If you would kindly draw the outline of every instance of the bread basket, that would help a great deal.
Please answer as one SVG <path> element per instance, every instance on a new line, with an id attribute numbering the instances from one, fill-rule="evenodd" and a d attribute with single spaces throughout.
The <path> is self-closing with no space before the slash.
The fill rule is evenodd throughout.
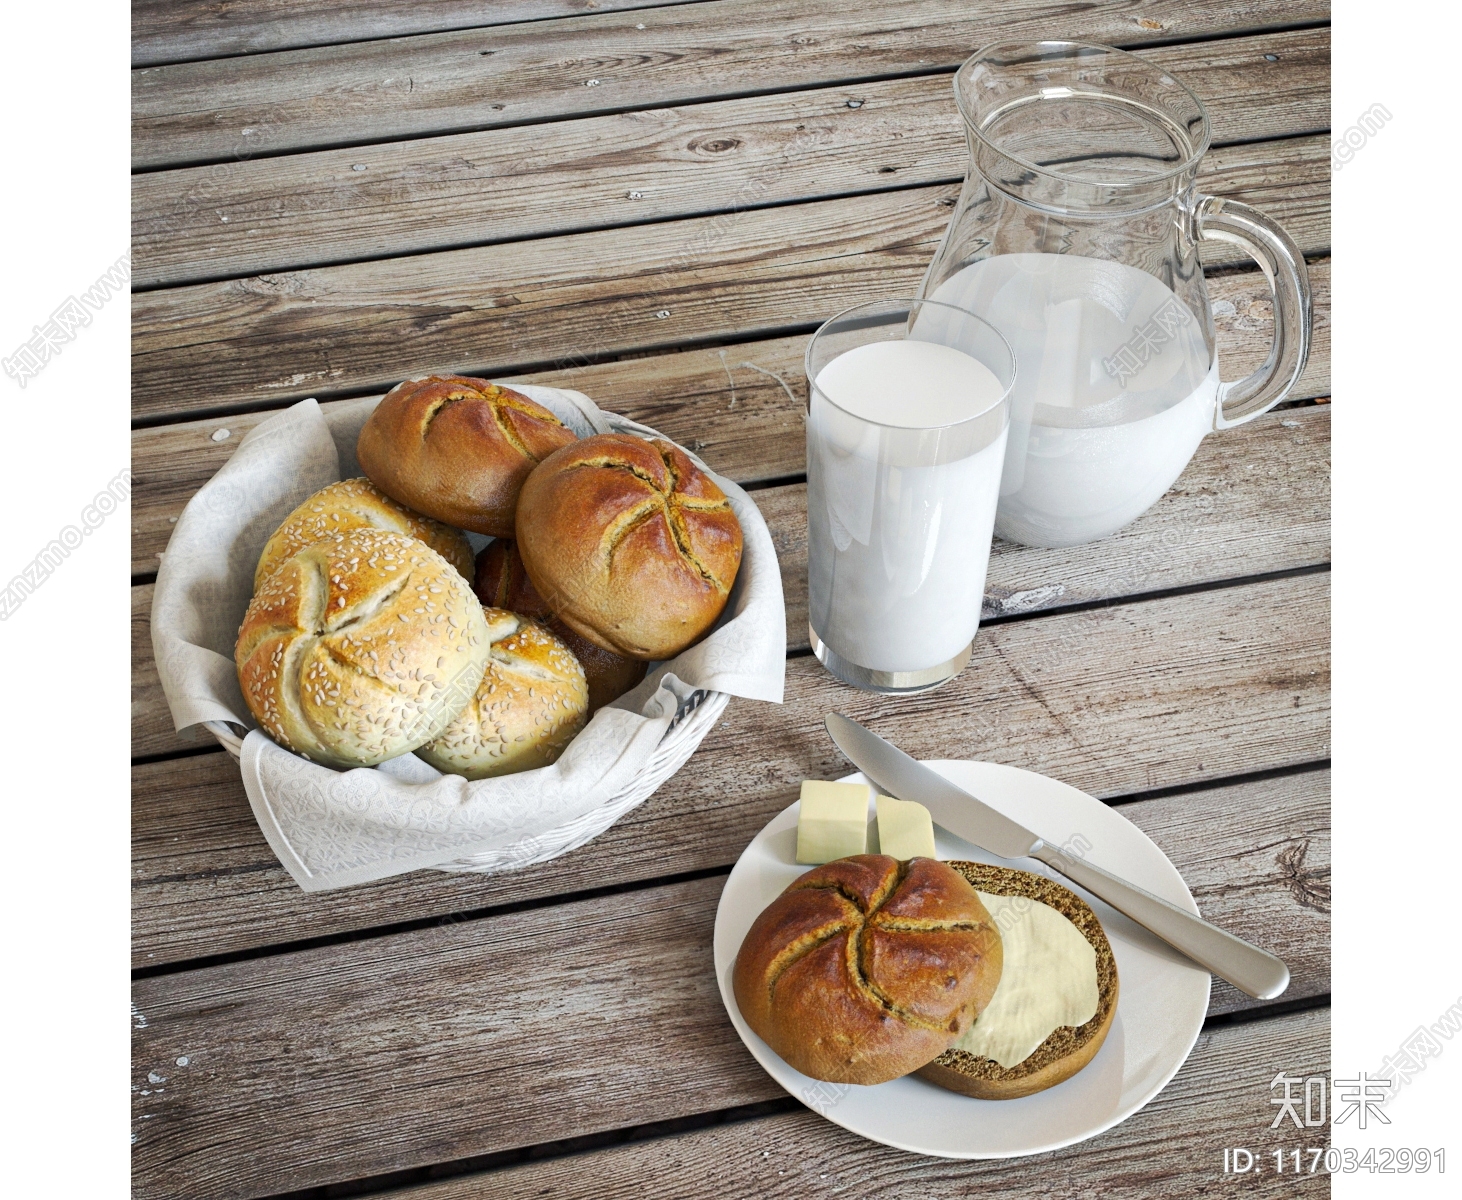
<path id="1" fill-rule="evenodd" d="M 307 400 L 256 428 L 184 512 L 160 569 L 152 632 L 160 673 L 177 728 L 202 723 L 238 764 L 256 817 L 282 863 L 306 890 L 326 890 L 426 867 L 444 871 L 494 873 L 517 869 L 558 856 L 594 838 L 644 800 L 685 764 L 725 711 L 732 694 L 780 703 L 785 663 L 785 634 L 779 574 L 769 532 L 754 504 L 734 483 L 717 478 L 732 500 L 746 536 L 742 572 L 723 618 L 703 641 L 652 672 L 643 684 L 595 717 L 615 731 L 638 722 L 622 748 L 591 722 L 552 768 L 472 782 L 440 775 L 410 754 L 376 767 L 337 773 L 282 749 L 243 723 L 248 714 L 233 694 L 231 648 L 257 548 L 294 504 L 326 483 L 359 473 L 353 454 L 355 435 L 375 400 L 322 408 Z M 579 393 L 513 384 L 558 413 L 581 433 L 615 432 L 662 438 L 659 432 L 601 409 Z M 577 776 L 569 764 L 584 741 L 578 762 L 609 764 Z M 425 828 L 409 824 L 421 805 L 430 813 Z M 495 811 L 496 795 L 511 798 Z M 487 540 L 471 534 L 475 550 Z M 312 437 L 315 451 L 299 448 Z"/>

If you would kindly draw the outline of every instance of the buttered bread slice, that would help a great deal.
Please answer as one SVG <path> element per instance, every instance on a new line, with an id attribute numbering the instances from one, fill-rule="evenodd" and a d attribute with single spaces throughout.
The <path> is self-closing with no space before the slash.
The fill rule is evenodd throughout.
<path id="1" fill-rule="evenodd" d="M 917 1072 L 921 1077 L 946 1088 L 981 1099 L 1012 1099 L 1042 1091 L 1076 1074 L 1095 1057 L 1113 1021 L 1118 997 L 1117 970 L 1109 942 L 1092 909 L 1069 889 L 1039 874 L 980 863 L 958 861 L 947 863 L 973 884 L 1003 937 L 1004 965 L 997 991 L 976 1022 L 938 1057 Z"/>

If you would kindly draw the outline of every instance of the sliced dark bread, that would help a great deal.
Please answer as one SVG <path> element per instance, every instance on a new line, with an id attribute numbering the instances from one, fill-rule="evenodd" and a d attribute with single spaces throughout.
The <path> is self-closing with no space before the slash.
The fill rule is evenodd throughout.
<path id="1" fill-rule="evenodd" d="M 991 1059 L 956 1049 L 948 1049 L 916 1074 L 943 1087 L 981 1099 L 1012 1099 L 1042 1091 L 1075 1075 L 1091 1061 L 1105 1039 L 1116 1012 L 1119 987 L 1116 964 L 1107 938 L 1093 910 L 1071 890 L 1045 877 L 1021 870 L 965 861 L 948 862 L 979 891 L 992 895 L 1018 895 L 1046 904 L 1068 918 L 1093 946 L 1096 954 L 1099 999 L 1096 1014 L 1082 1026 L 1056 1028 L 1027 1059 L 1008 1069 Z"/>

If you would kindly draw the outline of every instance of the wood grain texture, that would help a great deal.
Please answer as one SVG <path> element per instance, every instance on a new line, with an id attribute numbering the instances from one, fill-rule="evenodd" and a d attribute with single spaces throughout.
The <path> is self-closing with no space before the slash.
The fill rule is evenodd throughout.
<path id="1" fill-rule="evenodd" d="M 134 987 L 134 1191 L 135 1196 L 261 1195 L 776 1098 L 781 1092 L 739 1043 L 721 1004 L 712 967 L 712 930 L 724 878 L 716 877 L 493 917 L 486 917 L 140 981 Z M 1327 960 L 1325 926 L 1279 893 L 1277 910 L 1302 914 L 1292 935 Z M 1309 831 L 1325 820 L 1323 800 L 1292 819 L 1271 818 L 1263 833 Z M 1250 1080 L 1256 1114 L 1265 1110 L 1271 1068 Z M 1221 920 L 1256 906 L 1239 902 L 1212 908 Z M 1240 799 L 1241 822 L 1259 796 Z M 1255 926 L 1269 944 L 1277 931 Z M 167 1077 L 159 1091 L 149 1073 Z"/>
<path id="2" fill-rule="evenodd" d="M 612 225 L 664 220 L 703 213 L 958 180 L 966 169 L 965 141 L 947 74 L 558 122 L 551 124 L 137 175 L 132 179 L 133 286 L 150 287 L 556 234 Z M 1215 143 L 1312 134 L 1328 127 L 1330 33 L 1317 29 L 1152 49 L 1144 56 L 1181 76 L 1211 108 Z"/>
<path id="3" fill-rule="evenodd" d="M 1240 429 L 1204 440 L 1188 469 L 1164 498 L 1134 524 L 1097 544 L 1060 550 L 1045 550 L 996 541 L 986 582 L 985 617 L 997 617 L 1316 565 L 1329 561 L 1329 410 L 1327 406 L 1272 413 Z M 805 486 L 800 484 L 758 490 L 752 494 L 768 523 L 781 568 L 789 651 L 807 649 L 807 547 Z M 176 734 L 155 674 L 148 621 L 153 587 L 145 585 L 133 588 L 133 754 L 140 757 L 214 743 L 196 730 Z"/>
<path id="4" fill-rule="evenodd" d="M 802 778 L 836 778 L 850 769 L 825 736 L 821 718 L 836 708 L 894 739 L 918 758 L 986 758 L 1047 773 L 1101 797 L 1118 796 L 1325 759 L 1329 755 L 1328 577 L 1323 573 L 988 626 L 977 637 L 970 667 L 933 695 L 898 698 L 860 693 L 836 683 L 811 656 L 790 659 L 784 706 L 735 701 L 684 769 L 589 849 L 619 864 L 605 872 L 580 868 L 584 850 L 498 881 L 422 874 L 308 898 L 282 873 L 255 826 L 233 764 L 221 754 L 160 762 L 133 769 L 134 956 L 138 965 L 174 961 L 583 888 L 614 880 L 651 878 L 730 863 L 764 822 L 794 799 Z"/>
<path id="5" fill-rule="evenodd" d="M 1046 0 L 950 5 L 940 0 L 891 0 L 873 9 L 822 4 L 818 0 L 726 0 L 713 4 L 687 5 L 140 69 L 133 72 L 133 164 L 139 168 L 207 162 L 474 130 L 603 112 L 681 104 L 721 97 L 952 70 L 977 47 L 996 40 L 1049 37 L 1054 28 L 1070 39 L 1134 46 L 1326 21 L 1329 8 L 1315 1 L 1209 0 L 1201 4 L 1164 0 L 1075 8 Z"/>
<path id="6" fill-rule="evenodd" d="M 937 186 L 559 237 L 154 291 L 133 296 L 133 416 L 178 417 L 227 405 L 271 406 L 292 398 L 389 387 L 403 378 L 445 370 L 491 375 L 539 364 L 567 366 L 606 356 L 709 340 L 745 340 L 797 325 L 809 326 L 856 302 L 915 291 L 946 225 L 956 186 Z M 1329 245 L 1329 146 L 1325 137 L 1235 146 L 1208 155 L 1199 182 L 1202 189 L 1255 204 L 1284 225 L 1308 255 L 1324 254 Z M 1243 262 L 1227 244 L 1212 242 L 1214 264 Z"/>
<path id="7" fill-rule="evenodd" d="M 521 376 L 523 382 L 582 389 L 605 408 L 646 424 L 694 450 L 719 472 L 745 485 L 802 473 L 805 465 L 802 413 L 806 402 L 803 358 L 808 335 L 662 354 Z M 229 458 L 244 434 L 272 414 L 261 412 L 139 429 L 133 432 L 133 574 L 151 574 L 187 501 Z M 1261 364 L 1272 340 L 1272 305 L 1262 275 L 1255 273 L 1217 275 L 1208 282 L 1225 378 L 1237 378 Z M 1309 267 L 1314 297 L 1314 338 L 1310 359 L 1291 398 L 1312 399 L 1330 395 L 1330 267 L 1327 260 Z M 213 440 L 224 429 L 228 437 Z"/>
<path id="8" fill-rule="evenodd" d="M 1015 1161 L 957 1162 L 906 1154 L 862 1139 L 807 1110 L 723 1125 L 401 1190 L 398 1200 L 484 1200 L 488 1197 L 529 1196 L 550 1200 L 591 1195 L 601 1200 L 674 1197 L 678 1200 L 795 1200 L 854 1195 L 890 1200 L 926 1200 L 930 1197 L 977 1196 L 984 1200 L 1028 1200 L 1032 1197 L 1194 1197 L 1226 1194 L 1238 1177 L 1246 1197 L 1329 1197 L 1331 1180 L 1325 1175 L 1266 1173 L 1223 1178 L 1223 1147 L 1256 1146 L 1263 1165 L 1272 1169 L 1272 1148 L 1325 1143 L 1325 1138 L 1279 1139 L 1267 1129 L 1271 1116 L 1266 1085 L 1280 1069 L 1296 1077 L 1330 1072 L 1330 1012 L 1317 1010 L 1240 1026 L 1216 1027 L 1201 1035 L 1183 1069 L 1153 1102 L 1113 1130 L 1067 1149 Z"/>
<path id="9" fill-rule="evenodd" d="M 132 0 L 132 64 L 136 66 L 210 58 L 503 24 L 666 5 L 689 0 L 348 0 L 309 0 L 230 0 L 225 4 L 194 0 Z"/>

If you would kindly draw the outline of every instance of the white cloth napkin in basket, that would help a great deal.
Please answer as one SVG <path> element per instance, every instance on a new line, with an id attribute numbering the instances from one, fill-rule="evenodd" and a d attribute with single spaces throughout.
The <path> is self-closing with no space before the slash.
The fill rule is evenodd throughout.
<path id="1" fill-rule="evenodd" d="M 260 424 L 244 438 L 228 463 L 188 502 L 158 569 L 151 630 L 159 676 L 178 730 L 204 721 L 248 727 L 239 767 L 258 824 L 283 865 L 305 891 L 329 890 L 428 867 L 452 870 L 505 870 L 554 857 L 594 837 L 649 794 L 688 757 L 732 696 L 781 703 L 785 669 L 785 621 L 778 565 L 768 529 L 756 506 L 738 485 L 711 473 L 728 496 L 744 533 L 744 560 L 725 612 L 708 638 L 655 669 L 639 687 L 598 712 L 553 766 L 478 782 L 441 774 L 411 754 L 371 768 L 337 771 L 287 752 L 254 727 L 237 683 L 232 651 L 262 546 L 286 515 L 310 494 L 331 482 L 360 475 L 354 449 L 359 431 L 378 399 L 322 410 L 314 400 L 303 401 Z M 582 393 L 514 384 L 582 435 L 618 431 L 660 435 L 599 409 Z"/>

